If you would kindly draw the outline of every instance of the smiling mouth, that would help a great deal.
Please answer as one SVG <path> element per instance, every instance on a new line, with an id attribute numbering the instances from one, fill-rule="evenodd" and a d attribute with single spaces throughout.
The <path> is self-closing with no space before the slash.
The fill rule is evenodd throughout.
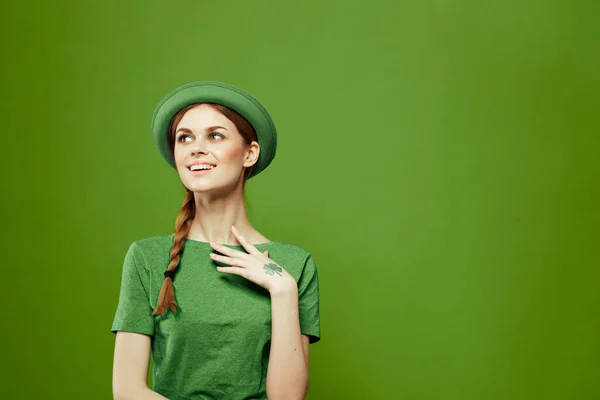
<path id="1" fill-rule="evenodd" d="M 211 168 L 204 168 L 196 169 L 192 170 L 191 167 L 192 166 L 188 167 L 188 170 L 193 174 L 205 173 L 210 171 L 216 168 L 217 167 L 213 165 Z"/>

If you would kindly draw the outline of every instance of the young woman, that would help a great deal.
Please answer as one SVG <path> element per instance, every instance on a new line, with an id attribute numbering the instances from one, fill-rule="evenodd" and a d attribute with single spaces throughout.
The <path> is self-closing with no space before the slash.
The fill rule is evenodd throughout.
<path id="1" fill-rule="evenodd" d="M 276 154 L 277 132 L 269 113 L 257 99 L 243 90 L 220 82 L 203 81 L 188 84 L 174 90 L 159 103 L 152 121 L 153 136 L 161 155 L 177 172 L 187 192 L 176 221 L 176 233 L 140 239 L 131 243 L 124 259 L 120 293 L 112 330 L 116 335 L 112 384 L 114 399 L 158 399 L 183 400 L 206 399 L 304 399 L 308 388 L 309 344 L 320 341 L 319 293 L 317 269 L 311 253 L 296 245 L 269 240 L 254 228 L 248 220 L 244 201 L 246 181 L 268 167 Z M 151 390 L 147 385 L 150 353 L 153 360 L 153 384 Z"/>

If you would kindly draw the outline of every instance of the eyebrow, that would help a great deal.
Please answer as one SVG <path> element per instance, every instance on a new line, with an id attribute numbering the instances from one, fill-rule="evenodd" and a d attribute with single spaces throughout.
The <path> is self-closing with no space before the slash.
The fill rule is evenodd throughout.
<path id="1" fill-rule="evenodd" d="M 220 128 L 225 130 L 228 131 L 226 127 L 216 125 L 214 126 L 212 126 L 205 128 L 205 131 L 209 131 Z M 176 132 L 176 134 L 180 132 L 191 133 L 193 133 L 191 129 L 186 128 L 182 127 L 183 128 L 179 128 Z"/>

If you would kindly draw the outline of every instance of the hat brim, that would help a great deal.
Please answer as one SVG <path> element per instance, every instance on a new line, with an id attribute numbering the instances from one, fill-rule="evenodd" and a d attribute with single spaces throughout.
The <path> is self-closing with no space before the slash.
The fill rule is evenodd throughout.
<path id="1" fill-rule="evenodd" d="M 273 120 L 264 106 L 254 97 L 248 93 L 236 87 L 218 81 L 201 81 L 186 84 L 172 91 L 160 102 L 154 112 L 152 119 L 152 132 L 155 143 L 161 155 L 170 166 L 176 169 L 176 165 L 170 150 L 168 140 L 168 129 L 172 119 L 182 109 L 192 104 L 199 103 L 210 103 L 223 105 L 235 111 L 244 117 L 253 127 L 256 133 L 260 147 L 259 157 L 253 168 L 252 172 L 248 179 L 263 171 L 271 162 L 275 156 L 277 145 L 277 133 Z"/>

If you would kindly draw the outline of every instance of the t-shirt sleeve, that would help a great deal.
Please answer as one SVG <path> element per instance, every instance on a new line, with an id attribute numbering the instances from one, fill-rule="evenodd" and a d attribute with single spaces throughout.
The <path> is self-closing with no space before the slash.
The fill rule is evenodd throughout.
<path id="1" fill-rule="evenodd" d="M 299 314 L 301 333 L 308 335 L 310 343 L 317 343 L 320 339 L 320 322 L 319 299 L 319 288 L 318 275 L 315 261 L 311 253 L 308 253 L 306 258 L 301 276 L 298 282 L 299 302 Z"/>
<path id="2" fill-rule="evenodd" d="M 148 288 L 149 290 L 149 273 L 140 262 L 135 241 L 130 246 L 125 256 L 123 265 L 119 299 L 111 331 L 115 333 L 120 330 L 124 331 L 141 333 L 149 335 L 154 335 L 154 317 L 151 315 L 153 310 L 149 301 Z"/>

